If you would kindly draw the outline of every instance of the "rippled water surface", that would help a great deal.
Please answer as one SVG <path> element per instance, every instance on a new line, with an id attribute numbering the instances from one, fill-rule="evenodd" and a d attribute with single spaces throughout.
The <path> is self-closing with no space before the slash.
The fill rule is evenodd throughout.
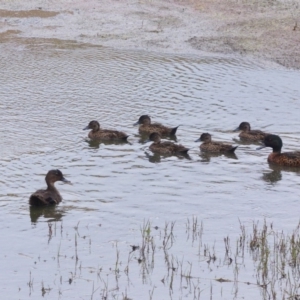
<path id="1" fill-rule="evenodd" d="M 252 127 L 279 134 L 283 140 L 285 150 L 300 149 L 299 108 L 300 72 L 264 66 L 249 60 L 215 57 L 176 56 L 151 53 L 118 51 L 94 47 L 68 47 L 61 49 L 55 47 L 29 48 L 20 47 L 0 48 L 0 63 L 1 159 L 0 163 L 1 249 L 0 295 L 6 299 L 76 299 L 184 299 L 200 299 L 195 296 L 201 290 L 201 297 L 216 299 L 259 299 L 261 290 L 255 286 L 243 284 L 235 293 L 232 283 L 220 283 L 212 280 L 221 277 L 234 279 L 231 265 L 219 270 L 207 262 L 200 241 L 194 243 L 188 235 L 193 218 L 203 225 L 202 245 L 216 246 L 217 265 L 224 256 L 223 238 L 229 236 L 234 242 L 240 233 L 240 222 L 250 229 L 253 221 L 273 222 L 278 230 L 289 232 L 297 225 L 299 218 L 299 172 L 270 168 L 266 161 L 270 149 L 255 151 L 257 145 L 247 145 L 239 143 L 238 134 L 231 131 L 242 121 L 250 122 Z M 151 114 L 152 120 L 172 126 L 180 125 L 176 141 L 190 148 L 190 159 L 175 157 L 153 157 L 146 144 L 141 143 L 137 128 L 132 125 L 143 114 Z M 56 184 L 64 199 L 57 208 L 30 210 L 27 197 L 34 191 L 45 186 L 44 177 L 48 170 L 59 167 L 73 185 Z M 83 128 L 93 119 L 98 120 L 103 128 L 114 128 L 129 133 L 129 144 L 91 144 Z M 207 157 L 200 154 L 199 145 L 194 142 L 202 132 L 210 132 L 214 139 L 239 144 L 235 158 L 222 156 Z M 148 265 L 141 263 L 139 250 L 132 252 L 132 245 L 142 246 L 141 228 L 149 222 L 155 245 L 155 254 Z M 256 279 L 251 268 L 241 268 L 239 281 L 256 283 Z M 168 251 L 169 263 L 166 257 L 164 238 L 173 223 L 174 244 Z M 192 283 L 187 279 L 191 264 Z"/>

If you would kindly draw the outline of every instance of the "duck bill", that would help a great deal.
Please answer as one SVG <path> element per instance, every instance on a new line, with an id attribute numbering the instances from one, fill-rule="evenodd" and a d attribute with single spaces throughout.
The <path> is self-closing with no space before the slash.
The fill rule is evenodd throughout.
<path id="1" fill-rule="evenodd" d="M 199 137 L 198 139 L 193 142 L 200 142 L 201 141 Z"/>
<path id="2" fill-rule="evenodd" d="M 235 132 L 240 131 L 239 127 L 237 127 L 237 128 L 233 130 Z"/>
<path id="3" fill-rule="evenodd" d="M 260 150 L 264 148 L 267 148 L 265 147 L 267 146 L 263 145 L 257 148 L 256 149 L 256 150 Z"/>
<path id="4" fill-rule="evenodd" d="M 135 126 L 139 125 L 139 121 L 138 121 L 134 123 L 133 126 Z"/>
<path id="5" fill-rule="evenodd" d="M 151 142 L 151 141 L 152 140 L 148 139 L 144 141 L 144 144 Z"/>
<path id="6" fill-rule="evenodd" d="M 69 184 L 71 184 L 71 181 L 70 181 L 63 177 L 61 180 L 63 182 Z"/>
<path id="7" fill-rule="evenodd" d="M 88 130 L 89 128 L 89 126 L 85 126 L 87 127 L 83 128 L 83 130 Z"/>

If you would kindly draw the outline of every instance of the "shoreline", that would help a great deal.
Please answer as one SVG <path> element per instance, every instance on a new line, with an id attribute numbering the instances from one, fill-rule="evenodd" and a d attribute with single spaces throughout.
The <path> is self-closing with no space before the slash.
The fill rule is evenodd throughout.
<path id="1" fill-rule="evenodd" d="M 67 40 L 119 49 L 129 49 L 151 51 L 162 53 L 185 54 L 205 54 L 236 55 L 274 62 L 287 68 L 300 69 L 300 21 L 300 8 L 294 10 L 292 4 L 286 4 L 278 1 L 274 2 L 250 0 L 246 1 L 229 0 L 225 2 L 220 0 L 202 1 L 164 1 L 160 0 L 130 1 L 125 2 L 104 0 L 100 3 L 95 0 L 83 1 L 74 1 L 70 3 L 63 3 L 57 0 L 51 1 L 34 0 L 27 3 L 16 0 L 8 2 L 0 0 L 0 42 L 37 43 L 39 39 L 58 40 Z"/>

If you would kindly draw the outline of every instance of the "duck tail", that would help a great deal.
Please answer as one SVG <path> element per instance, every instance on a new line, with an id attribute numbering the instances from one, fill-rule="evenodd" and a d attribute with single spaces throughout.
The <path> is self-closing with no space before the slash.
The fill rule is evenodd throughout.
<path id="1" fill-rule="evenodd" d="M 127 140 L 129 136 L 130 135 L 122 137 L 123 142 L 124 141 L 128 141 Z"/>
<path id="2" fill-rule="evenodd" d="M 239 146 L 234 146 L 236 147 L 232 147 L 229 151 L 230 153 L 234 153 L 235 151 L 238 147 Z"/>
<path id="3" fill-rule="evenodd" d="M 40 200 L 39 198 L 35 196 L 31 196 L 29 200 L 29 204 L 32 206 L 39 206 L 40 204 Z"/>
<path id="4" fill-rule="evenodd" d="M 171 129 L 170 135 L 175 135 L 177 130 L 179 126 L 180 126 L 182 125 L 178 125 L 178 126 Z"/>

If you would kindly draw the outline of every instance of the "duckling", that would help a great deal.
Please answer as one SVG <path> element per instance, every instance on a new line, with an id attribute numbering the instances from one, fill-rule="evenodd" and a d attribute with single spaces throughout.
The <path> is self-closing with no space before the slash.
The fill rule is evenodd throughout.
<path id="1" fill-rule="evenodd" d="M 274 150 L 273 151 L 268 157 L 268 162 L 271 163 L 282 166 L 291 167 L 300 167 L 300 151 L 292 152 L 287 152 L 281 153 L 281 151 L 283 144 L 281 138 L 277 135 L 273 135 L 269 134 L 271 135 L 266 136 L 263 141 L 263 146 L 257 148 L 257 150 L 259 150 L 266 147 L 270 147 Z"/>
<path id="2" fill-rule="evenodd" d="M 100 125 L 98 121 L 92 120 L 94 121 L 89 122 L 88 126 L 86 126 L 83 130 L 93 129 L 89 132 L 88 136 L 90 139 L 97 140 L 116 141 L 116 140 L 121 141 L 127 141 L 128 135 L 123 132 L 112 130 L 100 129 Z"/>
<path id="3" fill-rule="evenodd" d="M 240 139 L 245 141 L 258 142 L 264 140 L 264 138 L 269 134 L 259 130 L 251 130 L 250 124 L 247 122 L 243 122 L 233 131 L 241 131 L 239 135 Z"/>
<path id="4" fill-rule="evenodd" d="M 140 125 L 139 128 L 140 133 L 145 133 L 149 134 L 153 132 L 156 132 L 163 136 L 174 135 L 175 135 L 177 130 L 180 125 L 178 126 L 173 128 L 167 127 L 161 124 L 157 123 L 151 124 L 151 121 L 150 116 L 146 115 L 142 115 L 136 123 L 133 124 L 136 125 Z"/>
<path id="5" fill-rule="evenodd" d="M 33 206 L 52 205 L 60 203 L 62 200 L 62 198 L 60 194 L 56 188 L 55 189 L 54 183 L 57 181 L 62 181 L 66 183 L 70 183 L 69 181 L 65 179 L 61 171 L 57 169 L 55 170 L 50 170 L 47 174 L 45 178 L 47 185 L 47 189 L 43 190 L 42 189 L 37 191 L 30 196 L 29 200 L 29 204 Z"/>
<path id="6" fill-rule="evenodd" d="M 149 148 L 153 153 L 169 155 L 186 155 L 189 150 L 189 149 L 179 144 L 175 144 L 169 141 L 161 142 L 161 138 L 159 134 L 160 133 L 154 132 L 150 134 L 149 139 L 145 142 L 152 141 L 153 141 Z"/>
<path id="7" fill-rule="evenodd" d="M 202 141 L 203 142 L 200 146 L 200 150 L 205 152 L 216 153 L 234 153 L 234 152 L 238 146 L 235 146 L 235 147 L 231 145 L 222 143 L 220 142 L 213 142 L 211 139 L 211 135 L 208 133 L 204 133 L 202 134 L 201 134 L 200 138 L 195 141 L 196 142 Z"/>

